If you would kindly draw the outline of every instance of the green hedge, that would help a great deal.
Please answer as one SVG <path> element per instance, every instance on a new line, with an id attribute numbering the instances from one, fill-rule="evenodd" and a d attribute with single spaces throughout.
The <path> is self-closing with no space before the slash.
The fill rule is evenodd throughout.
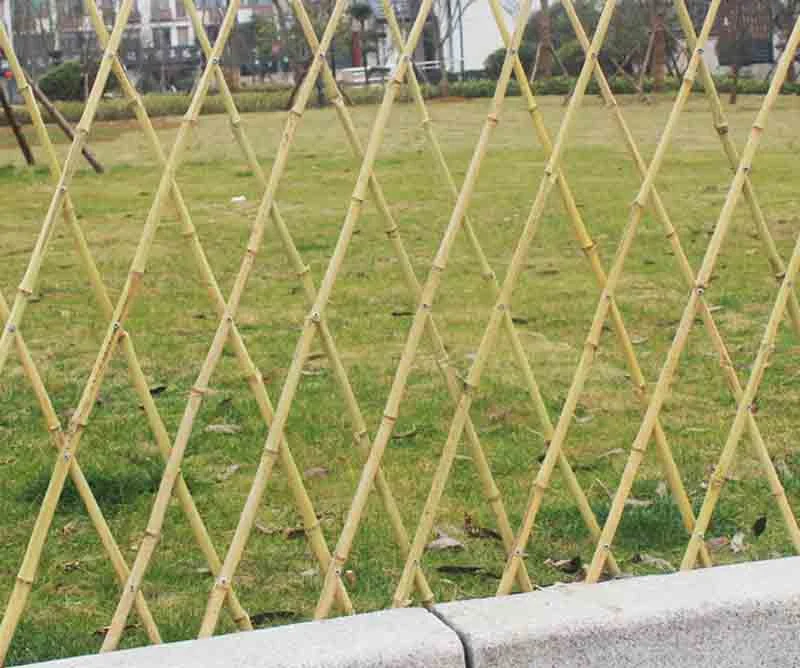
<path id="1" fill-rule="evenodd" d="M 290 94 L 289 88 L 263 91 L 245 91 L 234 94 L 237 106 L 243 114 L 286 110 Z M 147 110 L 151 117 L 180 116 L 187 111 L 191 96 L 184 94 L 151 94 L 143 97 Z M 494 94 L 496 82 L 488 79 L 449 83 L 449 93 L 450 97 L 473 98 L 487 98 Z M 130 106 L 122 99 L 105 99 L 99 106 L 97 120 L 102 121 L 128 120 L 134 117 Z M 567 95 L 572 89 L 576 79 L 569 77 L 556 77 L 533 84 L 536 95 Z M 383 95 L 382 89 L 377 87 L 347 89 L 347 96 L 354 105 L 378 103 Z M 769 86 L 768 82 L 751 79 L 739 79 L 738 91 L 743 94 L 765 95 Z M 75 101 L 56 102 L 58 107 L 71 122 L 78 122 L 83 110 L 83 103 Z M 609 81 L 613 91 L 618 95 L 635 94 L 635 88 L 630 80 L 619 77 L 611 77 Z M 224 114 L 222 98 L 217 95 L 209 95 L 203 108 L 202 114 Z M 729 76 L 715 79 L 720 93 L 729 93 L 733 87 L 733 81 Z M 787 83 L 782 91 L 786 94 L 800 95 L 800 83 Z M 425 86 L 425 97 L 434 98 L 441 95 L 438 86 Z M 674 92 L 679 87 L 679 81 L 671 77 L 666 83 L 666 92 Z M 17 117 L 25 124 L 30 120 L 24 108 L 17 108 Z M 518 83 L 511 81 L 509 95 L 516 96 L 520 95 Z M 598 94 L 597 85 L 593 80 L 589 88 L 589 94 Z M 652 92 L 653 85 L 651 80 L 645 80 L 645 92 Z M 695 90 L 702 91 L 702 83 L 695 84 Z M 312 107 L 316 100 L 316 96 L 312 96 Z M 6 124 L 3 116 L 0 124 Z"/>

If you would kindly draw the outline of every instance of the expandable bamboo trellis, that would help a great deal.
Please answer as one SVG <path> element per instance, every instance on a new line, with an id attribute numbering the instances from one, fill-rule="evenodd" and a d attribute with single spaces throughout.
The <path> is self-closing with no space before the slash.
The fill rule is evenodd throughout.
<path id="1" fill-rule="evenodd" d="M 117 55 L 134 0 L 122 0 L 114 26 L 109 32 L 93 0 L 83 1 L 103 52 L 99 70 L 65 161 L 61 165 L 4 26 L 0 22 L 0 47 L 7 55 L 56 186 L 22 282 L 11 305 L 0 293 L 0 375 L 13 349 L 34 392 L 57 454 L 49 485 L 0 626 L 0 666 L 4 661 L 31 593 L 54 514 L 68 476 L 74 483 L 121 585 L 121 595 L 101 649 L 116 650 L 134 608 L 151 643 L 162 640 L 142 589 L 163 528 L 170 500 L 175 494 L 214 578 L 199 636 L 214 634 L 224 605 L 241 631 L 253 626 L 234 592 L 235 579 L 276 461 L 283 468 L 312 553 L 324 575 L 315 618 L 327 617 L 335 604 L 346 615 L 355 611 L 342 577 L 373 488 L 378 491 L 404 564 L 392 601 L 395 606 L 409 605 L 415 588 L 423 605 L 432 605 L 435 597 L 422 568 L 422 559 L 463 435 L 497 525 L 507 559 L 497 594 L 535 587 L 526 569 L 525 552 L 556 465 L 596 547 L 586 580 L 595 583 L 606 568 L 613 577 L 621 571 L 610 549 L 648 445 L 653 437 L 660 465 L 689 538 L 681 568 L 713 565 L 704 538 L 742 436 L 747 433 L 795 548 L 800 552 L 800 529 L 752 410 L 780 325 L 786 316 L 800 335 L 800 307 L 793 287 L 800 267 L 800 238 L 787 264 L 779 254 L 749 175 L 770 114 L 800 44 L 800 18 L 794 26 L 741 157 L 732 139 L 714 81 L 702 57 L 722 1 L 713 0 L 698 35 L 684 0 L 673 2 L 692 56 L 651 162 L 647 165 L 600 66 L 599 56 L 616 9 L 616 0 L 605 0 L 593 37 L 588 37 L 571 0 L 560 0 L 586 58 L 555 138 L 550 137 L 518 54 L 533 0 L 523 0 L 510 31 L 498 0 L 487 0 L 507 51 L 498 83 L 462 186 L 456 185 L 411 63 L 432 8 L 432 0 L 423 0 L 407 34 L 403 34 L 390 0 L 382 0 L 390 35 L 400 56 L 364 146 L 325 56 L 349 2 L 336 0 L 322 35 L 317 35 L 302 0 L 291 5 L 313 57 L 290 110 L 269 175 L 264 171 L 250 142 L 220 64 L 239 11 L 239 0 L 230 0 L 214 44 L 210 42 L 193 0 L 182 0 L 207 60 L 169 154 L 165 153 L 144 106 Z M 368 197 L 376 205 L 416 309 L 378 429 L 372 438 L 325 314 Z M 114 74 L 162 171 L 123 290 L 113 304 L 82 230 L 69 190 L 110 74 Z M 219 321 L 174 437 L 169 434 L 152 397 L 126 322 L 144 278 L 163 213 L 168 203 L 174 208 L 193 259 Z M 600 289 L 600 297 L 566 400 L 554 425 L 511 315 L 512 298 L 550 198 L 556 188 L 575 236 Z M 166 466 L 135 561 L 128 566 L 77 459 L 78 451 L 111 359 L 120 347 L 133 385 Z M 220 558 L 180 471 L 195 422 L 226 344 L 230 345 L 268 431 L 258 468 L 227 554 Z M 64 430 L 20 328 L 58 223 L 62 217 L 73 237 L 97 304 L 109 323 L 101 347 L 69 425 Z M 231 294 L 224 297 L 175 177 L 185 157 L 190 132 L 213 83 L 218 86 L 234 138 L 263 193 Z M 297 248 L 277 201 L 297 130 L 318 79 L 326 89 L 353 153 L 362 162 L 339 236 L 319 287 Z M 286 426 L 313 342 L 318 338 L 334 373 L 364 467 L 335 549 L 331 552 L 287 440 Z M 643 417 L 605 525 L 601 528 L 563 447 L 609 319 L 623 354 Z M 547 157 L 544 173 L 502 284 L 490 264 L 468 213 L 481 170 L 505 106 L 512 75 L 517 79 L 536 136 Z M 738 408 L 697 518 L 659 416 L 690 332 L 699 314 Z M 700 268 L 693 271 L 676 229 L 655 185 L 698 74 L 702 80 L 713 123 L 734 177 Z M 561 166 L 592 77 L 642 180 L 615 257 L 607 272 Z M 375 168 L 394 105 L 404 84 L 408 88 L 445 189 L 453 198 L 453 210 L 425 281 L 418 278 Z M 516 534 L 470 411 L 501 332 L 508 337 L 547 445 Z M 432 349 L 455 413 L 414 536 L 407 533 L 397 501 L 380 467 L 400 412 L 410 373 L 425 337 Z M 663 229 L 690 295 L 658 381 L 650 392 L 614 294 L 647 209 Z M 746 201 L 771 270 L 781 284 L 747 383 L 742 383 L 704 294 L 742 196 Z M 237 312 L 270 222 L 302 286 L 308 310 L 278 403 L 273 407 L 263 379 L 236 325 Z M 468 375 L 459 379 L 449 357 L 442 328 L 433 311 L 458 235 L 462 230 L 495 301 Z"/>

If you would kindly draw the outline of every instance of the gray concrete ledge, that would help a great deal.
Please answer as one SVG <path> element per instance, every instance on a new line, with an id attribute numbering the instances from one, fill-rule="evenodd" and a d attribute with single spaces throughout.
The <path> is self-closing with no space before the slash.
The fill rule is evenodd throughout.
<path id="1" fill-rule="evenodd" d="M 212 638 L 56 661 L 35 665 L 41 668 L 369 668 L 464 668 L 463 648 L 454 632 L 425 610 L 408 609 L 388 611 Z"/>
<path id="2" fill-rule="evenodd" d="M 763 667 L 788 668 L 800 665 L 800 557 L 716 568 L 671 575 L 627 579 L 592 586 L 580 585 L 558 586 L 530 594 L 476 601 L 438 605 L 435 612 L 457 631 L 465 645 L 469 668 L 539 668 L 682 667 Z"/>
<path id="3" fill-rule="evenodd" d="M 439 605 L 433 613 L 419 609 L 397 610 L 174 644 L 39 664 L 39 668 L 521 668 L 604 668 L 625 667 L 648 668 L 751 667 L 800 668 L 800 557 L 675 574 L 623 580 L 601 584 L 558 586 L 530 594 Z"/>

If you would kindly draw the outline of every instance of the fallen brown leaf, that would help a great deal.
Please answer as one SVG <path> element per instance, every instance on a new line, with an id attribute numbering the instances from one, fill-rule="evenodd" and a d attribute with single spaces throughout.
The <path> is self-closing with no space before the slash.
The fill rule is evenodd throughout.
<path id="1" fill-rule="evenodd" d="M 502 541 L 502 537 L 496 530 L 475 525 L 472 516 L 468 514 L 465 514 L 464 523 L 464 528 L 465 532 L 469 537 L 495 540 Z"/>
<path id="2" fill-rule="evenodd" d="M 96 630 L 92 633 L 96 636 L 105 636 L 109 631 L 111 627 L 107 626 Z M 138 624 L 129 624 L 124 627 L 124 631 L 129 631 L 141 628 Z"/>
<path id="3" fill-rule="evenodd" d="M 582 561 L 580 556 L 576 556 L 570 559 L 551 559 L 549 558 L 544 561 L 544 564 L 561 572 L 569 574 L 575 574 L 582 570 Z"/>
<path id="4" fill-rule="evenodd" d="M 715 552 L 719 551 L 726 547 L 730 544 L 730 539 L 725 536 L 718 536 L 710 539 L 706 541 L 706 545 L 710 551 Z"/>

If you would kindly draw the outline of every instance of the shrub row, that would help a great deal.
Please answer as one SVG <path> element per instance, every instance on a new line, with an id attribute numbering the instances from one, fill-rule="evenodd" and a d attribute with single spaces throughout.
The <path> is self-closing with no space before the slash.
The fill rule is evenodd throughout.
<path id="1" fill-rule="evenodd" d="M 291 92 L 287 89 L 239 92 L 234 95 L 237 106 L 242 113 L 264 112 L 286 110 Z M 179 116 L 185 113 L 191 100 L 188 94 L 151 94 L 143 97 L 150 117 Z M 495 93 L 496 81 L 484 79 L 449 83 L 449 95 L 453 97 L 474 98 L 490 97 Z M 133 111 L 123 99 L 104 99 L 98 109 L 97 120 L 102 121 L 128 120 L 134 118 Z M 533 87 L 536 95 L 567 95 L 572 89 L 576 79 L 569 77 L 555 77 L 548 80 L 535 83 Z M 351 88 L 347 90 L 348 97 L 353 104 L 373 104 L 381 100 L 383 93 L 379 86 L 368 88 Z M 751 79 L 739 79 L 738 91 L 743 94 L 766 94 L 769 82 Z M 78 122 L 83 110 L 83 102 L 68 101 L 55 104 L 71 122 Z M 637 93 L 633 82 L 621 77 L 611 77 L 609 81 L 613 91 L 621 95 Z M 225 113 L 222 97 L 210 94 L 204 105 L 202 114 L 216 114 Z M 721 93 L 728 93 L 733 89 L 734 81 L 729 77 L 720 77 L 715 80 Z M 800 83 L 786 83 L 783 90 L 784 94 L 800 95 Z M 425 86 L 425 97 L 433 98 L 441 96 L 440 86 Z M 21 107 L 16 110 L 17 116 L 22 123 L 29 123 L 27 111 Z M 666 85 L 667 92 L 677 90 L 680 81 L 668 78 Z M 518 83 L 511 81 L 509 95 L 516 96 L 520 94 Z M 597 84 L 593 81 L 588 89 L 590 94 L 598 94 Z M 645 92 L 652 92 L 653 84 L 651 80 L 645 80 Z M 702 91 L 702 85 L 699 81 L 695 86 L 696 91 Z M 316 96 L 312 96 L 312 107 L 316 102 Z M 0 124 L 5 124 L 6 120 L 2 116 Z"/>

